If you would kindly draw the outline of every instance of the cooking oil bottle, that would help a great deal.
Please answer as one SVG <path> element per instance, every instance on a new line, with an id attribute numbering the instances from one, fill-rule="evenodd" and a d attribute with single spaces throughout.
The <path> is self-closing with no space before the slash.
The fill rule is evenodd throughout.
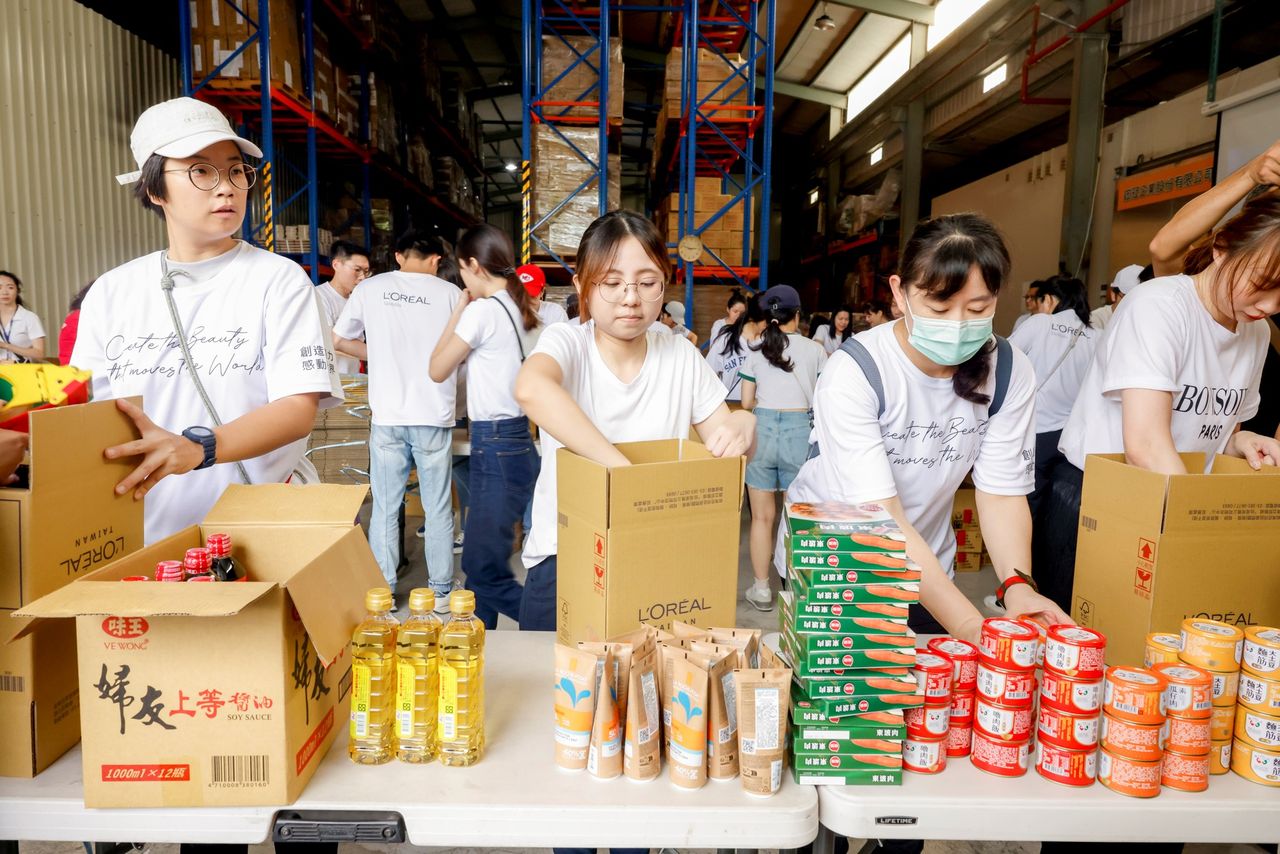
<path id="1" fill-rule="evenodd" d="M 353 690 L 351 704 L 349 754 L 353 761 L 364 764 L 380 764 L 390 761 L 395 754 L 394 705 L 396 694 L 396 670 L 395 655 L 398 621 L 392 616 L 393 598 L 390 590 L 384 587 L 370 589 L 365 596 L 367 615 L 352 635 L 352 664 Z"/>
<path id="2" fill-rule="evenodd" d="M 422 763 L 434 760 L 437 754 L 437 709 L 439 686 L 439 654 L 442 623 L 434 614 L 435 594 L 431 588 L 416 588 L 411 591 L 409 601 L 411 615 L 400 628 L 397 639 L 396 735 L 398 744 L 397 757 L 401 762 Z"/>
<path id="3" fill-rule="evenodd" d="M 439 675 L 439 751 L 442 764 L 453 766 L 469 766 L 480 758 L 484 745 L 483 653 L 485 633 L 483 623 L 474 615 L 475 597 L 472 591 L 458 590 L 451 593 L 449 601 L 451 617 L 441 632 Z"/>

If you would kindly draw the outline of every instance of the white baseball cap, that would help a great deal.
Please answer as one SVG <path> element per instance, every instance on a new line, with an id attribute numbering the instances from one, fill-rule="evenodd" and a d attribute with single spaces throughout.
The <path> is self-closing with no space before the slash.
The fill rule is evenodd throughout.
<path id="1" fill-rule="evenodd" d="M 684 304 L 678 301 L 671 301 L 666 304 L 665 308 L 670 315 L 680 323 L 684 322 L 686 311 Z"/>
<path id="2" fill-rule="evenodd" d="M 1116 273 L 1112 283 L 1111 287 L 1126 295 L 1140 282 L 1139 276 L 1144 268 L 1140 265 L 1133 264 L 1123 268 Z"/>
<path id="3" fill-rule="evenodd" d="M 213 144 L 224 141 L 234 141 L 244 154 L 260 159 L 264 154 L 258 146 L 234 133 L 227 118 L 214 106 L 189 97 L 181 97 L 154 105 L 143 112 L 136 121 L 130 137 L 130 146 L 139 171 L 118 175 L 116 179 L 123 186 L 137 181 L 141 176 L 141 169 L 151 155 L 158 154 L 165 157 L 184 158 L 192 156 Z"/>

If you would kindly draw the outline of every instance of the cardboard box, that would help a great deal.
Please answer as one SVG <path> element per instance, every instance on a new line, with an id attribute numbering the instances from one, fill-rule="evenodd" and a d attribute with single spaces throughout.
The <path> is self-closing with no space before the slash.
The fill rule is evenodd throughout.
<path id="1" fill-rule="evenodd" d="M 622 444 L 617 447 L 634 465 L 610 470 L 562 448 L 558 452 L 558 637 L 563 644 L 601 640 L 635 628 L 642 622 L 669 630 L 674 619 L 702 626 L 735 625 L 740 535 L 740 517 L 745 461 L 743 457 L 714 458 L 700 443 L 675 439 Z"/>
<path id="2" fill-rule="evenodd" d="M 958 551 L 973 552 L 980 552 L 984 550 L 984 545 L 983 538 L 980 531 L 970 527 L 971 528 L 963 528 L 955 531 Z"/>
<path id="3" fill-rule="evenodd" d="M 1238 625 L 1280 625 L 1280 470 L 1268 466 L 1255 473 L 1243 460 L 1217 456 L 1210 474 L 1168 476 L 1126 465 L 1120 455 L 1097 455 L 1087 459 L 1080 515 L 1072 616 L 1077 622 L 1106 634 L 1108 664 L 1141 662 L 1147 633 L 1178 630 L 1183 618 L 1206 617 Z M 1204 472 L 1202 455 L 1182 455 L 1189 472 Z"/>
<path id="4" fill-rule="evenodd" d="M 79 741 L 80 729 L 74 625 L 65 621 L 50 622 L 38 627 L 29 626 L 31 621 L 11 619 L 13 611 L 0 610 L 0 639 L 7 642 L 0 642 L 0 730 L 5 733 L 4 749 L 0 751 L 0 777 L 33 777 L 51 764 Z M 16 640 L 8 640 L 28 628 L 31 632 Z"/>
<path id="5" fill-rule="evenodd" d="M 604 58 L 596 48 L 599 39 L 588 36 L 554 36 L 543 36 L 543 49 L 541 66 L 544 112 L 548 117 L 598 117 L 602 94 L 599 88 L 599 69 Z M 608 92 L 605 100 L 609 118 L 621 120 L 623 112 L 625 70 L 621 38 L 611 38 L 608 53 Z M 584 102 L 581 106 L 567 106 L 573 102 Z M 589 107 L 586 102 L 596 102 Z"/>
<path id="6" fill-rule="evenodd" d="M 368 488 L 360 486 L 231 485 L 200 526 L 192 526 L 32 603 L 20 612 L 23 617 L 76 618 L 79 683 L 86 688 L 81 703 L 85 805 L 91 807 L 120 807 L 284 805 L 298 797 L 348 717 L 351 671 L 346 652 L 352 630 L 363 616 L 366 589 L 385 585 L 362 532 L 352 522 Z M 200 585 L 119 582 L 124 576 L 151 572 L 158 560 L 179 556 L 216 530 L 232 534 L 234 555 L 247 568 L 249 582 Z"/>
<path id="7" fill-rule="evenodd" d="M 955 572 L 975 573 L 981 571 L 984 561 L 984 552 L 980 551 L 964 550 L 956 552 L 955 561 Z"/>
<path id="8" fill-rule="evenodd" d="M 973 545 L 961 547 L 979 551 L 982 547 L 976 496 L 976 489 L 970 488 L 962 488 L 957 491 L 953 504 L 952 527 L 958 533 L 963 532 L 967 541 Z"/>
<path id="9" fill-rule="evenodd" d="M 42 410 L 30 413 L 30 466 L 27 487 L 0 487 L 0 609 L 17 609 L 143 546 L 143 504 L 133 500 L 132 495 L 116 496 L 113 488 L 133 470 L 137 460 L 106 461 L 101 454 L 106 447 L 135 440 L 139 435 L 131 420 L 118 410 L 113 400 Z M 131 399 L 140 406 L 141 398 Z"/>
<path id="10" fill-rule="evenodd" d="M 795 741 L 830 740 L 843 741 L 877 739 L 900 743 L 906 736 L 906 727 L 900 711 L 896 716 L 896 720 L 884 720 L 888 715 L 846 718 L 840 725 L 824 724 L 808 724 L 793 718 Z"/>

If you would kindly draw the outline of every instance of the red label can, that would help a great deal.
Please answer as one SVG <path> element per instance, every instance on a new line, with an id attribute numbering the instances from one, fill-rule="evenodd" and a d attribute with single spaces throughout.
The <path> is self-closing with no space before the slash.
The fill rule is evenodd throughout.
<path id="1" fill-rule="evenodd" d="M 972 691 L 976 681 L 979 652 L 977 647 L 965 641 L 954 638 L 932 638 L 927 644 L 927 650 L 953 662 L 953 674 L 952 691 L 957 692 Z"/>
<path id="2" fill-rule="evenodd" d="M 961 693 L 953 693 L 949 716 L 951 724 L 971 725 L 973 719 L 975 694 L 971 691 Z"/>
<path id="3" fill-rule="evenodd" d="M 1103 697 L 1102 679 L 1081 679 L 1060 674 L 1047 668 L 1043 672 L 1043 680 L 1041 690 L 1041 705 L 1049 705 L 1064 711 L 1079 713 L 1096 713 L 1101 709 Z"/>
<path id="4" fill-rule="evenodd" d="M 1035 669 L 1039 639 L 1039 631 L 1026 623 L 1006 618 L 988 618 L 982 624 L 979 646 L 982 656 L 997 667 L 1016 670 Z"/>
<path id="5" fill-rule="evenodd" d="M 919 683 L 922 687 L 926 703 L 933 701 L 949 700 L 951 694 L 954 675 L 954 669 L 951 661 L 926 650 L 917 650 L 913 670 Z"/>
<path id="6" fill-rule="evenodd" d="M 1168 683 L 1165 693 L 1165 703 L 1167 715 L 1179 717 L 1208 720 L 1212 715 L 1214 679 L 1209 672 L 1198 667 L 1181 663 L 1159 663 L 1150 668 L 1154 672 L 1164 676 Z"/>
<path id="7" fill-rule="evenodd" d="M 946 737 L 936 738 L 918 739 L 909 735 L 903 742 L 902 762 L 905 770 L 925 774 L 936 774 L 945 769 L 947 760 Z"/>
<path id="8" fill-rule="evenodd" d="M 1163 753 L 1166 736 L 1165 728 L 1162 724 L 1150 725 L 1137 724 L 1103 714 L 1101 722 L 1100 738 L 1103 748 L 1118 756 L 1142 762 L 1157 761 Z"/>
<path id="9" fill-rule="evenodd" d="M 1174 717 L 1167 718 L 1166 729 L 1166 750 L 1189 756 L 1206 756 L 1211 748 L 1211 722 L 1208 718 L 1195 720 Z"/>
<path id="10" fill-rule="evenodd" d="M 975 729 L 996 740 L 1008 743 L 1021 743 L 1030 739 L 1032 723 L 1032 711 L 1031 707 L 1021 708 L 1012 708 L 992 703 L 979 696 L 975 702 L 975 714 L 974 723 Z"/>
<path id="11" fill-rule="evenodd" d="M 1013 670 L 997 667 L 984 659 L 979 661 L 976 688 L 977 694 L 990 701 L 1013 708 L 1030 708 L 1033 702 L 1036 688 L 1035 672 L 1031 670 Z"/>
<path id="12" fill-rule="evenodd" d="M 926 740 L 946 737 L 950 724 L 950 716 L 951 708 L 948 704 L 941 706 L 920 706 L 903 709 L 903 716 L 906 726 L 908 736 L 920 740 Z"/>
<path id="13" fill-rule="evenodd" d="M 1019 744 L 1009 743 L 991 737 L 979 730 L 974 730 L 972 738 L 972 753 L 970 759 L 974 767 L 995 775 L 1007 777 L 1018 777 L 1024 775 L 1028 769 L 1030 748 L 1028 741 Z"/>
<path id="14" fill-rule="evenodd" d="M 1093 784 L 1097 774 L 1096 752 L 1092 749 L 1082 750 L 1073 750 L 1064 748 L 1042 739 L 1036 743 L 1036 767 L 1039 774 L 1043 777 L 1054 782 L 1073 787 L 1085 787 Z"/>
<path id="15" fill-rule="evenodd" d="M 1144 725 L 1163 724 L 1165 717 L 1165 691 L 1168 686 L 1168 680 L 1160 674 L 1137 668 L 1113 667 L 1108 670 L 1104 679 L 1104 711 L 1113 717 Z"/>
<path id="16" fill-rule="evenodd" d="M 1163 786 L 1183 791 L 1194 792 L 1205 791 L 1208 787 L 1210 771 L 1210 757 L 1207 752 L 1203 755 L 1189 755 L 1169 750 L 1164 755 L 1162 762 L 1162 771 L 1161 782 Z"/>
<path id="17" fill-rule="evenodd" d="M 972 725 L 952 725 L 949 729 L 946 744 L 946 752 L 948 757 L 963 757 L 970 755 L 973 732 Z"/>
<path id="18" fill-rule="evenodd" d="M 1098 765 L 1098 780 L 1105 786 L 1115 792 L 1137 798 L 1155 797 L 1159 794 L 1161 779 L 1161 760 L 1145 762 L 1119 756 L 1104 748 L 1099 754 Z"/>
<path id="19" fill-rule="evenodd" d="M 1037 730 L 1040 740 L 1048 742 L 1057 747 L 1072 751 L 1091 751 L 1097 748 L 1099 737 L 1099 716 L 1097 712 L 1078 713 L 1064 711 L 1042 703 L 1038 709 Z"/>
<path id="20" fill-rule="evenodd" d="M 1057 625 L 1049 628 L 1047 632 L 1044 667 L 1065 675 L 1083 679 L 1099 679 L 1103 677 L 1106 639 L 1102 634 L 1094 630 L 1074 625 Z"/>

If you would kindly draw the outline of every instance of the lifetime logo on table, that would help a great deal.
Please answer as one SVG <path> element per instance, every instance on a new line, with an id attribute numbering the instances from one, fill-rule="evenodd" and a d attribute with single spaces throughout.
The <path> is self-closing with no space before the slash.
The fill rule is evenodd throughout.
<path id="1" fill-rule="evenodd" d="M 918 817 L 910 816 L 878 816 L 875 820 L 876 825 L 905 826 L 915 826 L 918 822 Z"/>

